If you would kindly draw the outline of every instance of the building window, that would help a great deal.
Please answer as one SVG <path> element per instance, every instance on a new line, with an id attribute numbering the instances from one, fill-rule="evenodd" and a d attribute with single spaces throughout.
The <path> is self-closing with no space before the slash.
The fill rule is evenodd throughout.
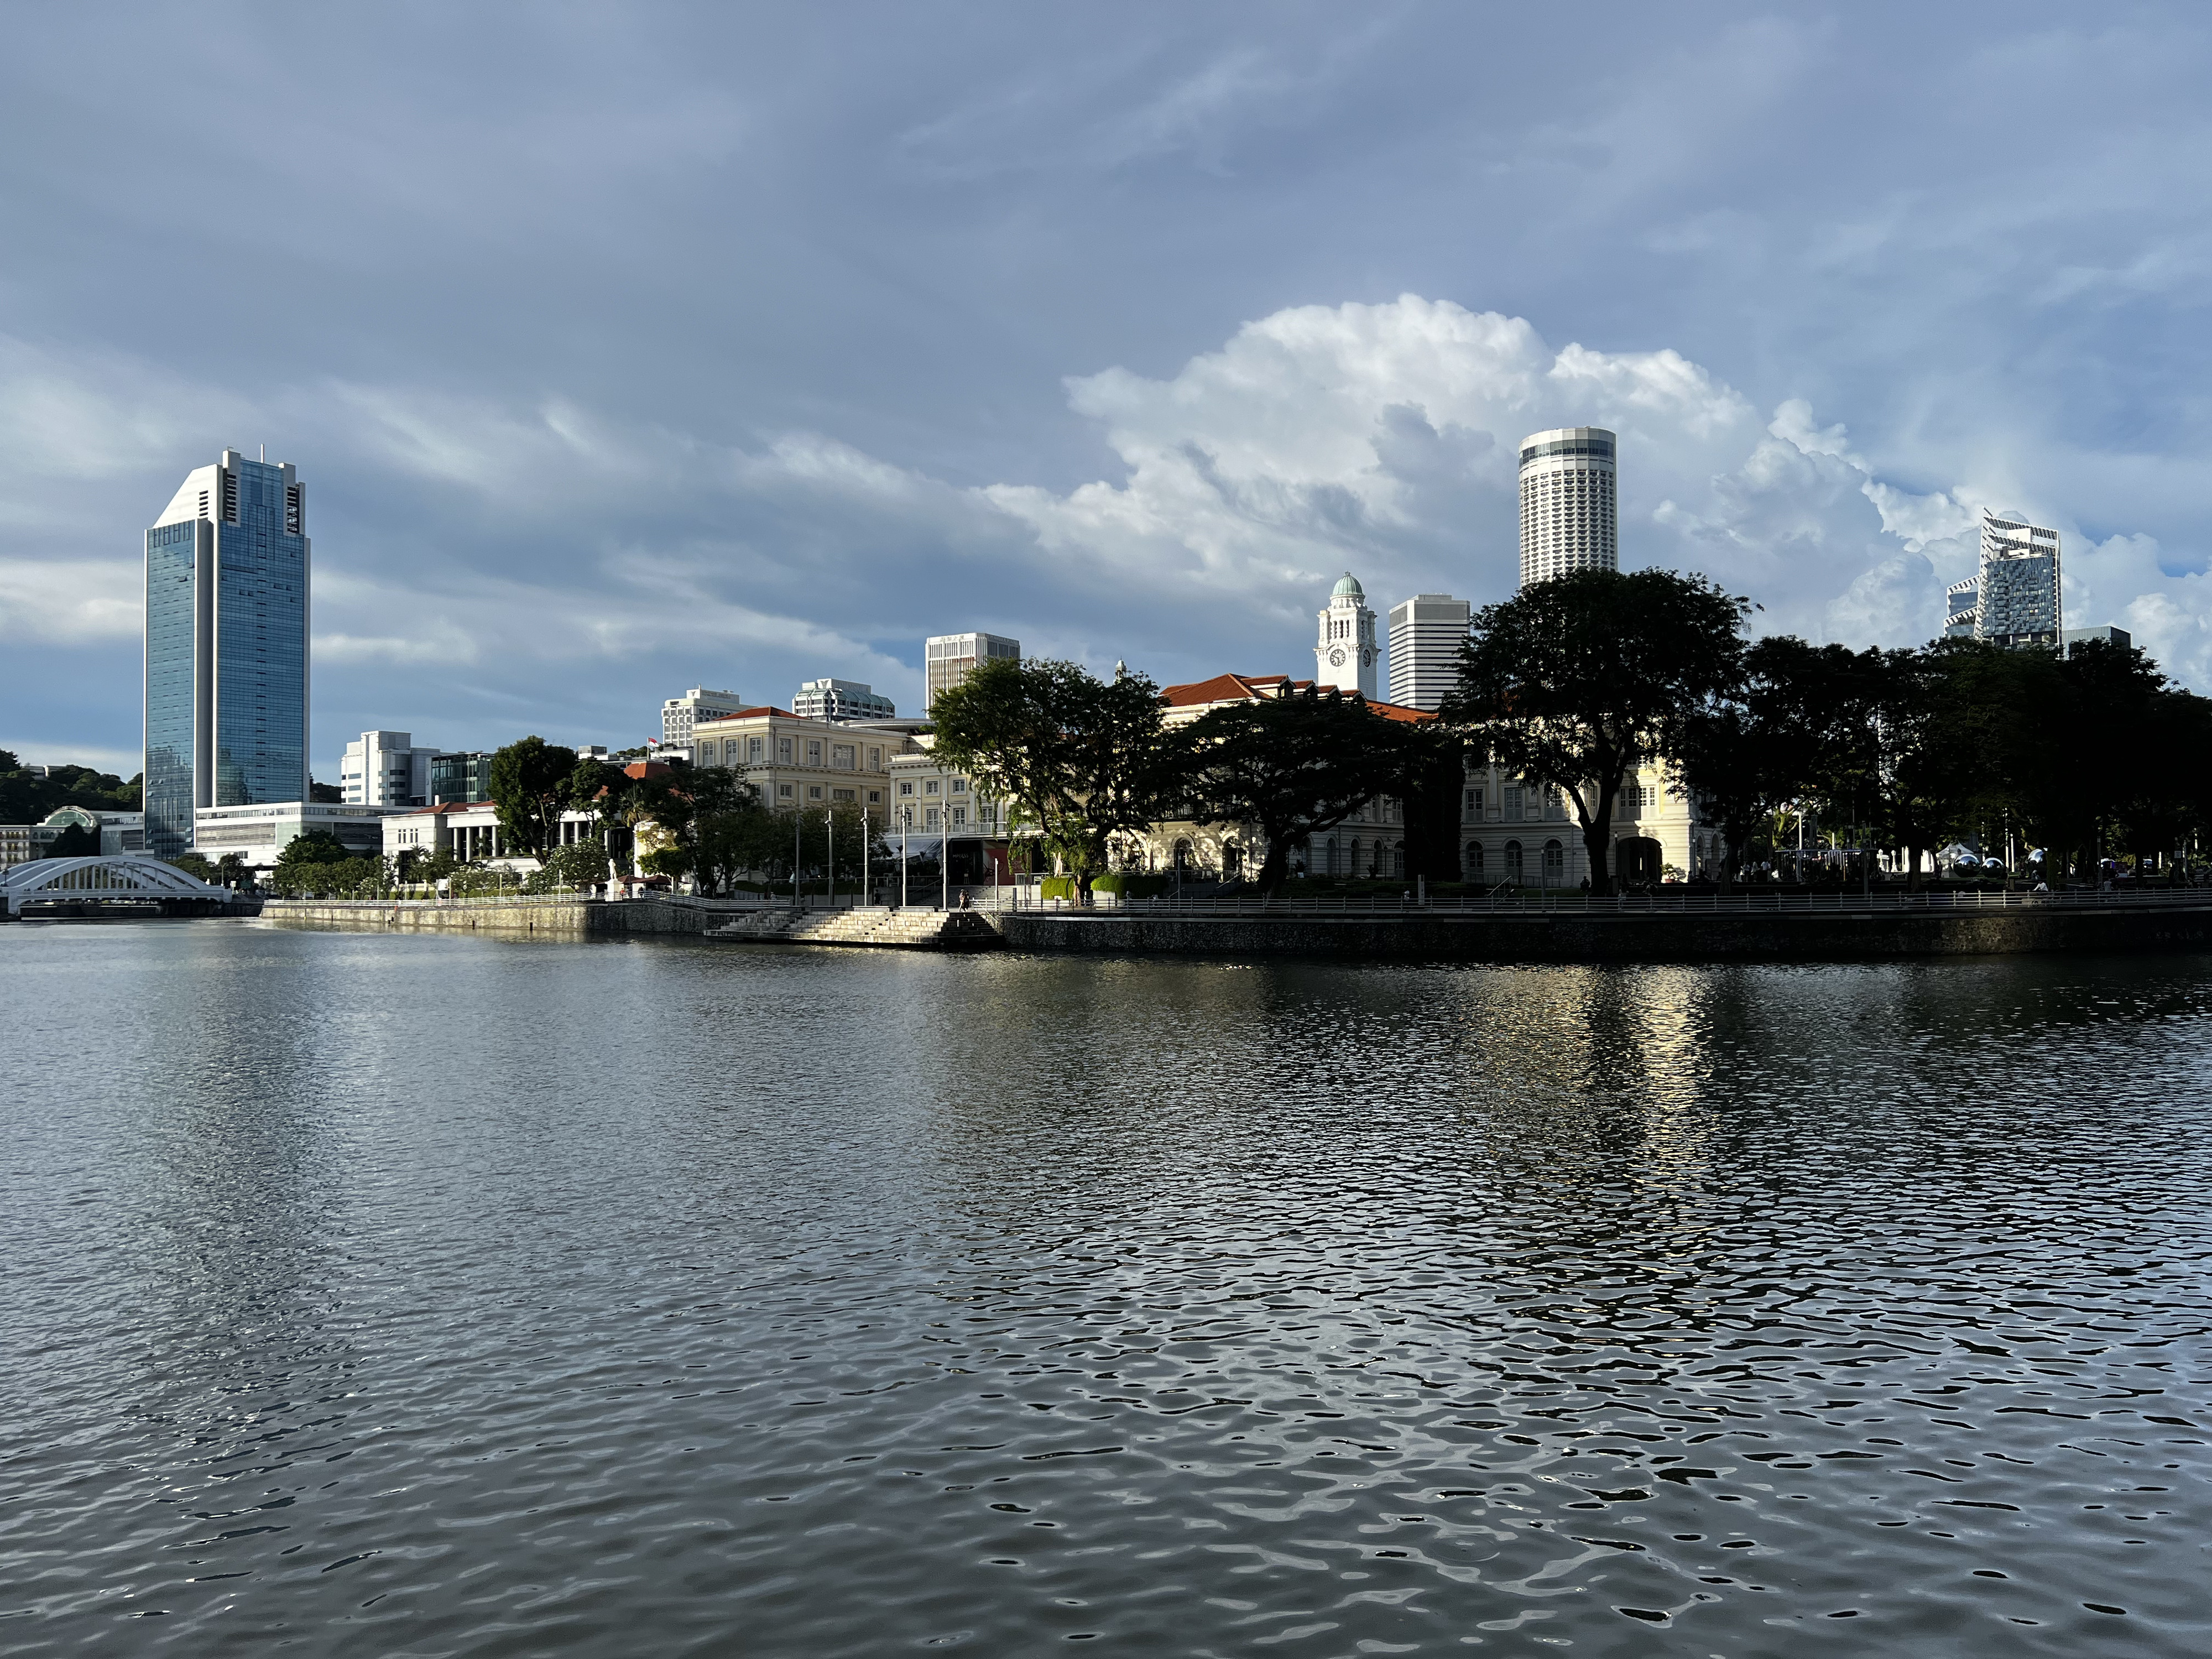
<path id="1" fill-rule="evenodd" d="M 794 761 L 795 740 L 787 737 L 777 738 L 777 754 L 779 762 L 785 764 L 791 764 Z"/>
<path id="2" fill-rule="evenodd" d="M 823 787 L 819 785 L 810 785 L 808 788 L 808 796 L 810 799 L 820 801 L 823 798 Z"/>
<path id="3" fill-rule="evenodd" d="M 940 785 L 938 780 L 933 779 L 925 781 L 924 793 L 927 795 L 935 796 L 940 793 Z"/>
<path id="4" fill-rule="evenodd" d="M 936 807 L 927 808 L 925 817 L 925 828 L 935 830 L 939 826 L 939 812 Z"/>
<path id="5" fill-rule="evenodd" d="M 899 795 L 902 797 L 911 797 L 915 793 L 915 787 L 912 781 L 901 781 L 897 787 Z"/>
<path id="6" fill-rule="evenodd" d="M 1547 840 L 1543 850 L 1543 863 L 1544 882 L 1547 886 L 1564 885 L 1565 856 L 1564 846 L 1558 839 Z"/>
<path id="7" fill-rule="evenodd" d="M 795 785 L 789 783 L 781 783 L 777 786 L 777 794 L 780 799 L 795 799 Z"/>
<path id="8" fill-rule="evenodd" d="M 949 822 L 955 826 L 961 826 L 965 824 L 965 808 L 955 806 L 949 809 Z"/>
<path id="9" fill-rule="evenodd" d="M 1517 784 L 1504 786 L 1502 792 L 1504 815 L 1508 821 L 1519 821 L 1523 816 L 1525 792 L 1522 787 Z M 1517 843 L 1510 844 L 1517 847 Z"/>
<path id="10" fill-rule="evenodd" d="M 757 736 L 747 739 L 747 753 L 749 763 L 761 763 L 765 758 L 765 738 Z"/>
<path id="11" fill-rule="evenodd" d="M 848 788 L 839 788 L 832 791 L 832 799 L 837 802 L 850 803 L 855 800 L 855 792 Z"/>
<path id="12" fill-rule="evenodd" d="M 1510 884 L 1521 885 L 1523 873 L 1522 847 L 1517 840 L 1510 840 L 1504 844 L 1504 878 Z"/>
<path id="13" fill-rule="evenodd" d="M 883 769 L 882 750 L 876 746 L 870 746 L 866 751 L 866 769 L 872 770 L 879 770 Z"/>
<path id="14" fill-rule="evenodd" d="M 807 763 L 810 767 L 819 768 L 823 765 L 823 743 L 819 739 L 809 739 L 806 745 L 807 752 Z"/>
<path id="15" fill-rule="evenodd" d="M 882 803 L 882 791 L 871 789 L 867 793 L 866 798 L 868 803 L 872 805 Z"/>
<path id="16" fill-rule="evenodd" d="M 831 754 L 833 769 L 856 770 L 856 750 L 854 744 L 832 744 Z"/>
<path id="17" fill-rule="evenodd" d="M 961 777 L 955 777 L 951 783 L 951 793 L 954 794 L 963 794 L 969 792 L 968 780 Z"/>
<path id="18" fill-rule="evenodd" d="M 1463 863 L 1465 876 L 1478 879 L 1483 873 L 1485 862 L 1485 849 L 1480 842 L 1470 842 L 1466 847 Z"/>

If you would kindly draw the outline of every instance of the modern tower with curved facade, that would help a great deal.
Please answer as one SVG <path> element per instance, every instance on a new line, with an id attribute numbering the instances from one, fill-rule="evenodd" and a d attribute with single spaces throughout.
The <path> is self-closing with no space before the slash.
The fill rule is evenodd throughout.
<path id="1" fill-rule="evenodd" d="M 304 801 L 307 799 L 309 564 L 303 489 L 291 465 L 264 463 L 227 450 L 217 463 L 192 471 L 145 538 L 143 801 L 146 848 L 167 858 L 192 848 L 197 808 Z"/>
<path id="2" fill-rule="evenodd" d="M 1520 452 L 1520 581 L 1522 587 L 1579 569 L 1618 570 L 1616 434 L 1601 428 L 1579 427 L 1538 431 L 1522 441 Z"/>

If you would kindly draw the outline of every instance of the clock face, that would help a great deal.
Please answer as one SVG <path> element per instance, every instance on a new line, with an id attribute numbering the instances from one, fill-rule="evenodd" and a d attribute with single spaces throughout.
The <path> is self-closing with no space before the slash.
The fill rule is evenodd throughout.
<path id="1" fill-rule="evenodd" d="M 1332 666 L 1342 666 L 1346 660 L 1346 652 L 1341 646 L 1333 647 L 1328 655 Z"/>

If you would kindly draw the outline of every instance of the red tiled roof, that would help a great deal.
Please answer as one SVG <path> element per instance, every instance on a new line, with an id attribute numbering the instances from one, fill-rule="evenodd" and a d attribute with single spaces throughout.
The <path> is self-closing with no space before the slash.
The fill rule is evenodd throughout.
<path id="1" fill-rule="evenodd" d="M 760 706 L 729 714 L 718 715 L 712 720 L 696 721 L 694 727 L 695 733 L 702 727 L 728 721 L 753 719 L 766 715 L 790 719 L 800 718 L 788 711 L 769 706 Z"/>
<path id="2" fill-rule="evenodd" d="M 1207 680 L 1164 687 L 1160 698 L 1166 707 L 1180 708 L 1279 696 L 1305 690 L 1313 681 L 1291 679 L 1283 675 L 1245 675 L 1224 673 Z M 1433 713 L 1370 698 L 1368 707 L 1382 718 L 1406 722 L 1429 721 L 1438 717 Z"/>
<path id="3" fill-rule="evenodd" d="M 1226 672 L 1207 680 L 1165 687 L 1161 693 L 1161 702 L 1171 708 L 1192 707 L 1231 701 L 1255 701 L 1265 696 L 1279 696 L 1285 688 L 1294 689 L 1304 683 L 1291 683 L 1283 675 L 1244 675 Z"/>

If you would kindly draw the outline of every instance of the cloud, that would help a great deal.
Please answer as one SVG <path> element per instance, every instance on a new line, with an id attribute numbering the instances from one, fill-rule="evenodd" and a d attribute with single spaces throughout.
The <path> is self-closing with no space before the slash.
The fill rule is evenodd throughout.
<path id="1" fill-rule="evenodd" d="M 143 565 L 134 562 L 87 559 L 41 560 L 0 557 L 0 639 L 70 644 L 140 638 L 143 621 Z"/>
<path id="2" fill-rule="evenodd" d="M 1987 466 L 1971 452 L 1951 482 L 1887 477 L 1871 445 L 1792 396 L 1762 420 L 1751 398 L 1681 351 L 1549 344 L 1529 319 L 1408 294 L 1389 302 L 1294 306 L 1253 320 L 1164 377 L 1112 367 L 1065 381 L 1066 403 L 1119 463 L 1111 477 L 958 484 L 823 431 L 793 427 L 735 442 L 550 389 L 505 398 L 359 380 L 304 381 L 224 405 L 230 425 L 289 432 L 311 493 L 318 746 L 364 726 L 397 726 L 454 747 L 505 741 L 519 720 L 558 736 L 635 740 L 668 691 L 708 682 L 777 702 L 819 673 L 866 680 L 915 708 L 922 635 L 982 627 L 1102 668 L 1120 657 L 1167 680 L 1222 670 L 1301 670 L 1327 587 L 1349 568 L 1380 607 L 1417 591 L 1500 599 L 1517 580 L 1517 444 L 1534 429 L 1595 423 L 1620 433 L 1623 563 L 1700 570 L 1761 605 L 1758 626 L 1857 645 L 1918 643 L 1939 629 L 1944 584 L 1970 571 Z M 70 496 L 75 444 L 49 441 L 29 472 L 0 483 L 0 517 L 21 524 L 58 491 L 70 503 L 38 538 L 54 550 L 0 556 L 0 636 L 60 646 L 136 641 L 139 565 L 97 551 L 136 542 L 183 468 L 210 458 L 158 423 L 133 430 L 126 508 L 112 486 Z M 2092 538 L 2049 502 L 2004 486 L 2066 535 L 2069 621 L 2120 621 L 2191 684 L 2212 684 L 2209 579 L 2168 573 L 2157 540 L 2131 530 Z M 83 362 L 18 349 L 0 396 L 90 427 L 167 395 L 165 371 L 108 353 Z"/>

